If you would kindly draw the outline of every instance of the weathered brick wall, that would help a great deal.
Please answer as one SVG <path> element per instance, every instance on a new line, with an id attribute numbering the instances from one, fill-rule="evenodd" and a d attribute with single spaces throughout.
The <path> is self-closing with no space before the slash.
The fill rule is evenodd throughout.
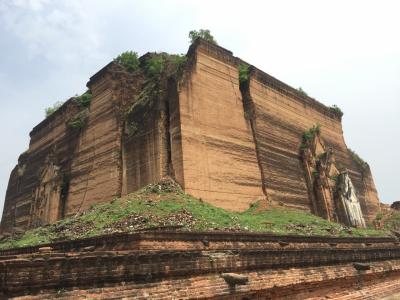
<path id="1" fill-rule="evenodd" d="M 307 210 L 311 207 L 299 150 L 303 132 L 316 124 L 322 125 L 321 136 L 328 146 L 333 148 L 338 165 L 348 169 L 361 203 L 362 211 L 370 223 L 379 210 L 379 201 L 370 170 L 354 161 L 345 144 L 340 119 L 325 106 L 308 97 L 303 96 L 287 85 L 256 69 L 250 80 L 249 93 L 255 106 L 255 119 L 250 122 L 244 107 L 238 80 L 238 65 L 244 62 L 225 49 L 199 40 L 188 50 L 189 65 L 182 79 L 177 82 L 173 78 L 159 87 L 163 90 L 163 96 L 143 109 L 133 109 L 128 118 L 126 114 L 140 92 L 146 79 L 144 73 L 133 75 L 114 63 L 109 64 L 93 76 L 88 84 L 93 94 L 84 128 L 75 132 L 68 128 L 68 121 L 81 109 L 71 100 L 32 130 L 30 146 L 27 152 L 21 155 L 19 162 L 11 174 L 4 207 L 1 229 L 7 231 L 18 227 L 37 226 L 33 201 L 38 194 L 52 190 L 47 210 L 46 224 L 65 216 L 71 215 L 88 208 L 93 204 L 107 201 L 170 175 L 180 183 L 186 192 L 217 206 L 232 210 L 245 210 L 254 202 L 266 199 Z M 43 182 L 43 174 L 47 170 L 53 171 L 54 165 L 58 172 L 47 186 Z M 127 136 L 127 128 L 132 120 L 141 126 L 137 134 Z M 61 200 L 60 194 L 67 179 L 69 188 Z"/>
<path id="2" fill-rule="evenodd" d="M 400 291 L 400 282 L 399 275 L 393 272 L 361 275 L 350 277 L 352 267 L 345 268 L 341 267 L 328 267 L 316 269 L 306 268 L 300 270 L 291 268 L 290 273 L 282 271 L 268 272 L 250 272 L 243 274 L 254 281 L 247 286 L 240 286 L 231 289 L 219 275 L 194 276 L 189 279 L 179 279 L 163 280 L 156 283 L 125 283 L 118 285 L 108 285 L 98 288 L 76 289 L 72 290 L 62 289 L 55 291 L 45 291 L 38 295 L 20 296 L 11 299 L 51 299 L 55 297 L 59 299 L 162 299 L 181 299 L 246 300 L 273 300 L 277 299 L 300 300 L 308 299 L 317 300 L 329 299 L 344 300 L 374 300 L 396 294 Z M 323 280 L 318 280 L 318 276 L 312 276 L 319 272 L 326 274 L 334 272 L 338 273 L 346 270 L 345 276 L 341 278 L 337 276 L 331 281 L 327 275 Z M 303 282 L 296 280 L 296 276 L 305 276 L 310 276 L 312 280 Z M 279 283 L 271 287 L 270 282 Z M 388 298 L 393 300 L 398 298 Z"/>
<path id="3" fill-rule="evenodd" d="M 270 199 L 279 202 L 295 207 L 309 210 L 311 205 L 304 174 L 304 170 L 299 152 L 303 132 L 317 124 L 321 125 L 323 134 L 333 139 L 342 139 L 342 133 L 340 121 L 331 116 L 323 113 L 293 96 L 291 97 L 275 88 L 263 83 L 263 81 L 269 83 L 268 79 L 261 73 L 256 72 L 251 81 L 250 86 L 251 95 L 256 107 L 255 129 L 257 140 L 260 146 L 260 160 L 265 176 L 265 185 Z"/>
<path id="4" fill-rule="evenodd" d="M 35 190 L 40 187 L 42 174 L 51 163 L 60 168 L 59 173 L 54 183 L 54 193 L 60 196 L 51 198 L 49 217 L 47 222 L 51 223 L 65 216 L 71 215 L 88 208 L 92 204 L 110 200 L 121 193 L 121 128 L 118 118 L 118 99 L 114 97 L 115 91 L 114 81 L 111 75 L 111 65 L 107 65 L 99 74 L 94 76 L 89 85 L 93 96 L 90 107 L 86 110 L 86 116 L 83 129 L 72 129 L 68 124 L 77 113 L 84 110 L 72 98 L 59 109 L 44 120 L 32 130 L 29 148 L 20 158 L 18 163 L 11 175 L 7 193 L 1 227 L 4 232 L 16 227 L 24 228 L 39 225 L 31 222 L 34 215 L 32 204 L 35 197 Z M 65 184 L 64 180 L 68 181 L 68 188 L 64 199 L 60 199 L 61 189 Z"/>
<path id="5" fill-rule="evenodd" d="M 251 81 L 250 91 L 256 107 L 256 127 L 257 139 L 260 143 L 261 161 L 264 170 L 267 189 L 269 194 L 273 200 L 280 201 L 293 206 L 309 210 L 310 202 L 299 152 L 303 133 L 317 124 L 321 125 L 321 136 L 327 146 L 332 148 L 335 156 L 337 165 L 347 168 L 350 176 L 356 188 L 362 208 L 367 220 L 371 222 L 375 217 L 378 210 L 379 201 L 376 194 L 376 190 L 370 177 L 363 179 L 362 171 L 350 154 L 344 141 L 341 120 L 330 112 L 326 107 L 316 102 L 306 101 L 305 97 L 300 95 L 284 84 L 257 69 Z M 365 180 L 369 180 L 367 185 Z"/>
<path id="6" fill-rule="evenodd" d="M 0 256 L 9 256 L 39 252 L 39 248 L 48 246 L 57 252 L 81 252 L 88 247 L 92 247 L 106 251 L 137 250 L 161 250 L 165 249 L 186 250 L 257 249 L 306 249 L 310 248 L 327 249 L 362 249 L 389 248 L 396 247 L 400 244 L 397 239 L 390 237 L 371 237 L 367 238 L 357 237 L 350 238 L 315 236 L 310 236 L 306 237 L 293 235 L 289 236 L 274 235 L 258 233 L 214 231 L 208 232 L 162 231 L 142 232 L 133 234 L 129 233 L 123 233 L 100 236 L 76 240 L 58 242 L 37 246 L 26 247 L 14 249 L 0 250 Z"/>
<path id="7" fill-rule="evenodd" d="M 183 183 L 186 191 L 211 203 L 227 209 L 242 210 L 247 208 L 263 194 L 261 190 L 263 183 L 269 200 L 307 210 L 311 210 L 311 205 L 300 154 L 300 148 L 303 132 L 318 124 L 321 124 L 321 135 L 327 146 L 333 149 L 337 163 L 342 168 L 347 168 L 358 194 L 363 212 L 369 222 L 373 220 L 379 210 L 379 201 L 370 170 L 361 168 L 352 158 L 344 141 L 340 117 L 330 111 L 329 108 L 309 97 L 302 95 L 296 90 L 257 69 L 252 73 L 249 91 L 255 106 L 255 119 L 253 129 L 244 108 L 238 82 L 238 65 L 244 62 L 225 49 L 199 41 L 191 50 L 196 58 L 191 74 L 179 87 L 180 131 L 182 137 Z"/>
<path id="8" fill-rule="evenodd" d="M 123 160 L 125 193 L 130 193 L 146 185 L 160 181 L 164 177 L 169 175 L 170 167 L 170 152 L 168 128 L 168 104 L 167 99 L 158 99 L 158 100 L 133 109 L 127 120 L 127 125 L 134 124 L 136 131 L 132 136 L 124 135 L 123 150 Z"/>
<path id="9" fill-rule="evenodd" d="M 308 238 L 302 238 L 303 248 L 287 248 L 288 245 L 281 243 L 279 249 L 265 246 L 261 249 L 251 249 L 247 246 L 229 248 L 232 243 L 240 243 L 246 236 L 237 237 L 233 234 L 224 239 L 228 248 L 217 250 L 204 249 L 200 250 L 186 249 L 183 243 L 197 239 L 204 239 L 205 236 L 174 233 L 169 235 L 150 233 L 141 237 L 149 243 L 157 237 L 160 241 L 173 239 L 179 248 L 167 247 L 158 251 L 159 243 L 154 241 L 154 249 L 148 244 L 149 249 L 105 250 L 104 245 L 91 248 L 85 248 L 80 251 L 60 251 L 55 249 L 49 252 L 38 252 L 0 256 L 0 289 L 7 298 L 19 295 L 34 295 L 40 293 L 38 297 L 46 298 L 62 290 L 75 292 L 65 292 L 67 296 L 91 295 L 102 294 L 105 298 L 113 296 L 120 297 L 128 296 L 135 299 L 172 299 L 176 298 L 189 299 L 195 298 L 216 299 L 242 299 L 246 296 L 253 300 L 259 297 L 278 299 L 291 296 L 297 296 L 293 299 L 305 299 L 305 295 L 316 296 L 324 296 L 328 293 L 350 292 L 362 288 L 378 291 L 383 295 L 385 291 L 382 287 L 395 286 L 400 279 L 400 250 L 398 246 L 380 245 L 379 241 L 370 248 L 359 245 L 341 249 L 341 243 L 349 245 L 356 240 L 344 239 L 329 249 L 310 243 L 307 248 Z M 247 284 L 233 286 L 220 275 L 228 272 L 247 277 Z M 365 239 L 364 243 L 370 243 L 373 239 Z M 107 242 L 110 249 L 114 242 Z M 247 236 L 250 241 L 255 236 Z M 355 262 L 364 264 L 354 266 Z M 214 243 L 211 237 L 210 245 Z"/>
<path id="10" fill-rule="evenodd" d="M 327 147 L 333 148 L 337 166 L 347 169 L 357 191 L 363 212 L 368 222 L 372 222 L 379 210 L 379 201 L 369 168 L 364 169 L 354 161 L 344 141 L 341 119 L 330 111 L 327 107 L 307 97 L 300 94 L 292 88 L 259 70 L 255 70 L 250 83 L 250 92 L 256 107 L 256 137 L 260 147 L 260 160 L 265 176 L 265 183 L 271 200 L 279 201 L 292 206 L 304 209 L 310 209 L 310 201 L 299 151 L 302 140 L 302 134 L 317 124 L 321 125 L 321 136 Z"/>
<path id="11" fill-rule="evenodd" d="M 182 82 L 179 87 L 180 126 L 182 150 L 183 170 L 183 184 L 185 191 L 208 202 L 220 207 L 233 210 L 244 210 L 249 208 L 249 204 L 259 199 L 263 194 L 261 186 L 261 179 L 251 128 L 244 115 L 243 106 L 238 84 L 238 78 L 236 66 L 209 55 L 206 45 L 200 44 L 195 51 L 195 63 L 188 78 Z M 231 53 L 225 50 L 224 56 L 230 57 Z"/>
<path id="12" fill-rule="evenodd" d="M 74 102 L 70 100 L 65 103 L 57 112 L 47 118 L 34 128 L 30 134 L 31 138 L 29 149 L 19 157 L 18 164 L 14 169 L 11 174 L 6 195 L 1 226 L 2 229 L 9 230 L 16 227 L 23 228 L 29 225 L 32 217 L 31 212 L 31 208 L 34 197 L 34 192 L 40 184 L 41 176 L 47 166 L 52 162 L 61 167 L 61 173 L 70 171 L 72 159 L 76 152 L 76 147 L 79 142 L 79 133 L 68 130 L 67 125 L 68 120 L 80 110 Z M 58 217 L 58 211 L 53 211 L 53 219 Z"/>
<path id="13" fill-rule="evenodd" d="M 120 194 L 120 187 L 119 183 L 120 173 L 120 153 L 121 149 L 120 128 L 117 118 L 117 101 L 113 97 L 113 82 L 110 74 L 107 73 L 88 83 L 93 95 L 90 107 L 90 113 L 78 147 L 77 152 L 74 156 L 72 165 L 70 187 L 68 195 L 66 215 L 70 215 L 88 209 L 92 204 L 109 201 Z"/>

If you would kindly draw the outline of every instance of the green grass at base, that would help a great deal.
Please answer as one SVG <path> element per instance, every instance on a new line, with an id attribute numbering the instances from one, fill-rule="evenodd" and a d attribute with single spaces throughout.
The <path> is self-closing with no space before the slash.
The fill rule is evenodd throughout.
<path id="1" fill-rule="evenodd" d="M 363 237 L 372 236 L 386 236 L 390 234 L 388 230 L 349 228 L 337 223 L 330 222 L 305 211 L 281 207 L 273 208 L 258 213 L 256 204 L 244 212 L 232 212 L 216 207 L 180 192 L 148 192 L 143 189 L 137 192 L 104 204 L 100 204 L 79 215 L 62 220 L 54 224 L 30 230 L 26 232 L 17 239 L 10 239 L 0 243 L 0 249 L 15 248 L 43 244 L 58 240 L 70 240 L 115 232 L 136 231 L 136 225 L 124 228 L 124 220 L 128 219 L 133 216 L 137 216 L 142 222 L 140 229 L 150 228 L 162 225 L 182 226 L 181 230 L 201 231 L 214 230 L 265 232 L 284 235 L 289 234 L 309 236 L 313 235 L 328 236 L 359 236 Z M 178 217 L 183 214 L 190 217 L 190 222 L 180 222 Z M 118 223 L 122 223 L 122 228 L 117 226 Z"/>

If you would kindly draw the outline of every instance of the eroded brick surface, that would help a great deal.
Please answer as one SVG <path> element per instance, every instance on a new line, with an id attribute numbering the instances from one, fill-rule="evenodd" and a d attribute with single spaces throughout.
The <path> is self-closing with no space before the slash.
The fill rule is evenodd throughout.
<path id="1" fill-rule="evenodd" d="M 379 210 L 379 202 L 369 168 L 360 166 L 352 157 L 344 142 L 341 117 L 319 102 L 302 94 L 271 76 L 253 67 L 246 93 L 249 100 L 244 101 L 238 78 L 238 65 L 245 63 L 226 49 L 199 40 L 189 49 L 187 66 L 182 78 L 165 78 L 153 87 L 162 90 L 157 98 L 135 106 L 143 90 L 149 87 L 145 72 L 129 73 L 113 61 L 91 77 L 88 86 L 93 96 L 90 107 L 83 109 L 72 98 L 52 115 L 32 129 L 30 147 L 20 158 L 10 177 L 1 225 L 2 231 L 23 230 L 43 224 L 47 224 L 88 209 L 91 205 L 111 200 L 170 175 L 189 193 L 219 207 L 239 211 L 244 210 L 258 200 L 263 208 L 273 202 L 312 211 L 311 190 L 307 185 L 300 150 L 303 132 L 316 124 L 321 124 L 321 137 L 336 156 L 336 165 L 347 170 L 356 189 L 362 212 L 367 222 L 371 223 Z M 78 130 L 71 130 L 68 124 L 78 115 L 85 118 L 85 124 Z M 249 103 L 253 106 L 250 113 L 248 107 Z"/>
<path id="2" fill-rule="evenodd" d="M 216 243 L 225 244 L 224 249 L 191 249 L 187 247 L 189 241 L 197 242 L 188 236 L 170 233 L 175 242 L 167 247 L 162 242 L 167 240 L 160 234 L 149 233 L 137 239 L 148 244 L 145 249 L 131 247 L 123 250 L 109 250 L 113 247 L 114 241 L 107 242 L 102 245 L 64 251 L 55 248 L 38 251 L 28 251 L 0 256 L 0 286 L 4 296 L 20 299 L 48 299 L 54 297 L 65 299 L 79 299 L 84 297 L 96 299 L 199 299 L 325 299 L 326 295 L 333 299 L 377 299 L 400 292 L 400 249 L 395 245 L 389 246 L 386 240 L 375 240 L 371 248 L 363 246 L 360 241 L 343 239 L 333 249 L 311 243 L 305 238 L 297 243 L 289 242 L 287 246 L 278 247 L 278 243 L 269 245 L 265 244 L 263 248 L 255 249 L 248 245 L 232 246 L 236 239 L 234 234 L 224 241 L 211 238 L 210 244 Z M 231 273 L 230 278 L 239 278 L 238 284 L 234 284 L 221 274 Z M 362 263 L 366 268 L 361 269 L 356 267 L 355 263 Z M 199 241 L 205 234 L 196 236 Z"/>

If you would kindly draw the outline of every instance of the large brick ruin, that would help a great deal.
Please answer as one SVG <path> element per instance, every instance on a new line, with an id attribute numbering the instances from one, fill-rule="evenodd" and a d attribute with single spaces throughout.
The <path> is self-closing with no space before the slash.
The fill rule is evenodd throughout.
<path id="1" fill-rule="evenodd" d="M 187 52 L 187 62 L 181 76 L 170 76 L 157 83 L 149 82 L 143 71 L 131 73 L 116 62 L 111 62 L 92 77 L 87 85 L 92 95 L 90 106 L 83 109 L 73 98 L 31 130 L 29 149 L 19 157 L 18 164 L 11 173 L 5 201 L 1 227 L 3 233 L 50 223 L 85 210 L 94 204 L 107 201 L 134 191 L 143 186 L 169 176 L 175 179 L 187 193 L 222 208 L 241 211 L 257 201 L 266 206 L 275 203 L 313 212 L 327 219 L 355 226 L 363 226 L 373 221 L 379 209 L 379 201 L 369 167 L 352 156 L 344 141 L 340 113 L 322 104 L 254 67 L 249 66 L 248 81 L 239 81 L 238 67 L 246 63 L 225 49 L 198 39 Z M 137 101 L 143 93 L 153 90 L 163 91 L 150 101 Z M 84 122 L 84 126 L 78 129 L 70 127 L 71 122 Z M 142 64 L 151 53 L 140 58 Z"/>

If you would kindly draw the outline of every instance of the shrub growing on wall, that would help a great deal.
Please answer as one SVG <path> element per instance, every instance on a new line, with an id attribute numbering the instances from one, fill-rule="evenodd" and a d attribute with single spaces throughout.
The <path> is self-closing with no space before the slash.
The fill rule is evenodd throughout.
<path id="1" fill-rule="evenodd" d="M 126 52 L 121 53 L 118 57 L 114 59 L 114 61 L 124 66 L 129 72 L 133 72 L 137 70 L 139 67 L 139 61 L 137 52 L 130 51 L 126 51 Z"/>
<path id="2" fill-rule="evenodd" d="M 307 96 L 309 95 L 301 88 L 303 87 L 299 87 L 298 90 L 301 95 L 306 97 Z"/>
<path id="3" fill-rule="evenodd" d="M 88 113 L 87 108 L 86 110 L 82 110 L 69 120 L 68 125 L 69 128 L 75 130 L 79 130 L 83 128 L 86 124 L 87 116 L 88 118 Z"/>
<path id="4" fill-rule="evenodd" d="M 187 62 L 187 56 L 182 54 L 180 55 L 169 55 L 169 60 L 171 65 L 173 66 L 172 71 L 173 75 L 172 76 L 177 79 L 180 78 L 183 73 L 185 67 Z"/>
<path id="5" fill-rule="evenodd" d="M 343 112 L 337 105 L 334 105 L 328 108 L 334 113 L 341 117 L 342 117 L 344 113 Z"/>
<path id="6" fill-rule="evenodd" d="M 76 98 L 76 100 L 79 104 L 81 106 L 86 108 L 87 106 L 88 108 L 92 99 L 92 93 L 91 95 L 90 91 L 86 91 L 85 93 L 80 96 Z"/>
<path id="7" fill-rule="evenodd" d="M 53 106 L 45 108 L 45 116 L 47 117 L 51 115 L 61 107 L 64 103 L 63 101 L 57 101 L 57 102 L 53 104 Z"/>
<path id="8" fill-rule="evenodd" d="M 239 82 L 242 84 L 246 82 L 250 79 L 250 69 L 249 65 L 245 64 L 240 64 L 238 67 L 239 78 Z"/>
<path id="9" fill-rule="evenodd" d="M 189 34 L 190 42 L 193 43 L 194 43 L 195 40 L 200 37 L 201 38 L 212 44 L 218 45 L 217 42 L 213 36 L 211 35 L 210 30 L 206 29 L 200 29 L 199 31 L 195 30 L 190 31 Z"/>
<path id="10" fill-rule="evenodd" d="M 311 142 L 315 135 L 320 133 L 321 129 L 321 125 L 319 124 L 315 124 L 317 125 L 313 125 L 313 127 L 303 133 L 303 141 L 300 147 L 301 150 L 303 150 L 309 147 L 309 143 Z"/>
<path id="11" fill-rule="evenodd" d="M 159 76 L 164 71 L 165 65 L 165 60 L 163 56 L 164 55 L 154 55 L 146 60 L 146 70 L 149 76 Z"/>
<path id="12" fill-rule="evenodd" d="M 187 57 L 184 55 L 179 55 L 164 53 L 152 53 L 146 60 L 144 65 L 145 71 L 153 80 L 160 77 L 160 76 L 173 77 L 177 78 L 181 75 L 185 65 L 187 61 Z"/>
<path id="13" fill-rule="evenodd" d="M 367 169 L 368 167 L 368 163 L 363 160 L 356 152 L 349 148 L 350 149 L 348 149 L 351 155 L 353 160 L 363 169 Z"/>

